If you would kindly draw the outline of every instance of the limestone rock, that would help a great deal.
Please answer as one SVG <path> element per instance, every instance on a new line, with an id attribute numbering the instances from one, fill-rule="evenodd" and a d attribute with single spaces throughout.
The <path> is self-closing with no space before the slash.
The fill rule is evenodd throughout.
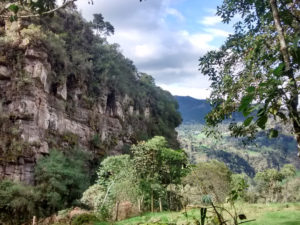
<path id="1" fill-rule="evenodd" d="M 47 89 L 48 84 L 47 86 L 48 71 L 46 67 L 43 63 L 39 61 L 35 61 L 29 60 L 27 58 L 26 63 L 25 70 L 31 77 L 32 78 L 37 79 L 43 85 L 44 89 L 44 90 L 48 90 Z"/>
<path id="2" fill-rule="evenodd" d="M 134 106 L 129 106 L 129 114 L 132 116 L 134 112 Z"/>
<path id="3" fill-rule="evenodd" d="M 144 117 L 147 119 L 151 118 L 150 117 L 150 108 L 148 107 L 144 109 Z"/>
<path id="4" fill-rule="evenodd" d="M 67 100 L 67 86 L 65 81 L 64 84 L 60 85 L 57 89 L 57 96 L 61 97 L 63 100 Z"/>
<path id="5" fill-rule="evenodd" d="M 30 48 L 26 50 L 25 55 L 27 57 L 35 59 L 46 60 L 47 58 L 47 53 L 45 53 L 45 52 L 34 49 L 30 49 Z"/>
<path id="6" fill-rule="evenodd" d="M 49 150 L 55 145 L 62 149 L 68 147 L 67 141 L 60 141 L 67 135 L 77 138 L 79 147 L 84 150 L 90 150 L 91 141 L 96 134 L 100 139 L 102 144 L 100 149 L 92 150 L 96 157 L 106 154 L 121 155 L 124 144 L 130 144 L 136 140 L 134 136 L 136 132 L 143 132 L 146 128 L 144 125 L 145 120 L 141 118 L 133 123 L 128 122 L 132 116 L 139 116 L 141 111 L 142 116 L 150 117 L 150 108 L 146 109 L 135 109 L 133 100 L 127 95 L 123 96 L 110 88 L 103 88 L 99 97 L 88 107 L 83 104 L 83 96 L 88 96 L 88 90 L 85 84 L 80 84 L 80 87 L 69 87 L 65 81 L 61 86 L 56 86 L 55 79 L 52 75 L 51 66 L 47 61 L 48 57 L 47 53 L 37 49 L 29 48 L 24 53 L 23 69 L 25 72 L 25 76 L 33 80 L 32 84 L 27 85 L 17 92 L 11 88 L 16 79 L 22 79 L 22 77 L 14 77 L 14 79 L 10 79 L 14 70 L 14 65 L 4 66 L 0 64 L 0 95 L 4 98 L 3 102 L 0 106 L 2 114 L 13 119 L 14 130 L 17 130 L 20 140 L 28 146 L 30 154 L 23 155 L 22 151 L 15 161 L 0 162 L 0 179 L 5 178 L 21 181 L 32 184 L 34 181 L 34 167 L 36 162 L 39 158 L 49 154 Z M 124 215 L 126 217 L 128 213 L 125 204 Z M 4 62 L 4 65 L 9 64 L 9 62 Z M 71 98 L 67 99 L 68 94 Z"/>
<path id="7" fill-rule="evenodd" d="M 0 65 L 0 80 L 6 80 L 10 79 L 11 73 L 11 71 L 5 66 Z"/>

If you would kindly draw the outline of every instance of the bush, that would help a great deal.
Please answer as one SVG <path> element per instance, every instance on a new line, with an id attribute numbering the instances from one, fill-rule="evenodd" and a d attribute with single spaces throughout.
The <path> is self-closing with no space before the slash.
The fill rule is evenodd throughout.
<path id="1" fill-rule="evenodd" d="M 43 204 L 43 207 L 47 209 L 46 214 L 50 214 L 58 210 L 69 207 L 75 204 L 77 200 L 81 198 L 82 193 L 89 185 L 89 178 L 86 165 L 87 159 L 87 155 L 83 152 L 79 150 L 74 150 L 66 154 L 56 150 L 51 151 L 49 156 L 43 158 L 38 161 L 35 169 L 35 173 L 37 185 L 37 189 L 41 190 L 42 195 L 40 200 Z"/>
<path id="2" fill-rule="evenodd" d="M 75 217 L 72 222 L 71 225 L 91 225 L 95 223 L 93 222 L 97 222 L 99 221 L 97 217 L 96 216 L 92 214 L 89 214 L 85 213 L 87 214 L 82 214 Z"/>
<path id="3" fill-rule="evenodd" d="M 35 215 L 39 215 L 38 207 L 36 207 L 36 203 L 39 198 L 39 192 L 35 190 L 35 188 L 31 186 L 22 184 L 7 180 L 2 180 L 0 183 L 0 224 L 17 225 L 26 222 L 31 219 Z"/>

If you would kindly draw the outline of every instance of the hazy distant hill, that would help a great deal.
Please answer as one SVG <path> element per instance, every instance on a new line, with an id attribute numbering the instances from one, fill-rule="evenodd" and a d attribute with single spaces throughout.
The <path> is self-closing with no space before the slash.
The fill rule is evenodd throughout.
<path id="1" fill-rule="evenodd" d="M 181 114 L 183 121 L 183 123 L 196 123 L 205 124 L 205 118 L 206 114 L 210 112 L 212 108 L 208 101 L 207 100 L 203 100 L 197 99 L 187 96 L 175 96 L 175 98 L 178 102 L 179 106 L 179 110 Z M 239 121 L 243 119 L 243 115 L 240 113 L 234 113 L 233 116 L 234 120 Z"/>
<path id="2" fill-rule="evenodd" d="M 205 123 L 205 116 L 211 109 L 211 107 L 207 100 L 201 100 L 197 99 L 187 96 L 175 96 L 175 97 L 178 102 L 179 106 L 179 110 L 182 116 L 183 120 L 183 122 L 195 122 L 203 124 Z"/>
<path id="3" fill-rule="evenodd" d="M 185 149 L 189 157 L 190 162 L 195 163 L 216 159 L 225 163 L 233 171 L 237 173 L 244 172 L 250 176 L 254 176 L 255 172 L 269 168 L 279 168 L 288 163 L 292 163 L 298 168 L 300 168 L 300 163 L 296 160 L 297 148 L 297 143 L 290 133 L 282 127 L 283 134 L 275 139 L 269 139 L 267 134 L 264 131 L 259 133 L 255 143 L 245 146 L 241 140 L 230 136 L 226 123 L 221 124 L 218 128 L 224 137 L 220 139 L 216 139 L 213 137 L 206 137 L 203 132 L 203 128 L 205 123 L 205 116 L 212 108 L 207 100 L 199 100 L 191 97 L 175 96 L 176 99 L 179 105 L 179 110 L 183 119 L 183 124 L 177 128 L 178 138 L 183 149 Z M 233 117 L 236 121 L 240 121 L 244 118 L 241 113 L 234 113 Z"/>

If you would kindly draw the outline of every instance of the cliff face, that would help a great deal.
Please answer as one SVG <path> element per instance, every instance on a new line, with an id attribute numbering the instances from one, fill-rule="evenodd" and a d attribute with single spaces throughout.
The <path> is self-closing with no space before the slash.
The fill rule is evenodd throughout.
<path id="1" fill-rule="evenodd" d="M 93 98 L 89 97 L 89 84 L 86 80 L 74 81 L 74 75 L 70 73 L 62 79 L 57 76 L 57 64 L 53 63 L 53 55 L 49 56 L 47 49 L 39 46 L 40 42 L 33 44 L 31 38 L 26 38 L 23 31 L 29 27 L 23 28 L 19 22 L 7 23 L 2 35 L 5 39 L 0 45 L 1 49 L 0 60 L 0 95 L 1 99 L 0 106 L 1 113 L 0 118 L 0 179 L 9 178 L 30 183 L 34 183 L 34 166 L 38 158 L 48 154 L 50 149 L 67 149 L 77 147 L 92 152 L 94 158 L 100 158 L 107 154 L 120 154 L 128 149 L 129 145 L 143 139 L 141 134 L 145 134 L 149 137 L 158 134 L 164 134 L 161 130 L 152 128 L 160 112 L 155 109 L 156 101 L 149 96 L 139 96 L 135 97 L 123 92 L 121 93 L 116 86 L 110 85 L 110 81 L 103 81 L 100 92 Z M 138 107 L 138 99 L 144 99 L 144 105 Z M 175 127 L 171 127 L 172 135 L 176 138 Z M 133 82 L 139 83 L 137 77 Z M 169 96 L 168 92 L 164 94 Z"/>

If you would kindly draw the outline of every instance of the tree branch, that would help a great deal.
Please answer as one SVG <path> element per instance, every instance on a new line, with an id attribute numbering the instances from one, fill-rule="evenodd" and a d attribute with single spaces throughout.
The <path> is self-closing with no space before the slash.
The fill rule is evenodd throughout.
<path id="1" fill-rule="evenodd" d="M 293 125 L 294 130 L 297 141 L 298 147 L 297 145 L 298 151 L 298 157 L 300 157 L 300 133 L 299 118 L 300 118 L 298 110 L 299 96 L 298 86 L 294 76 L 293 69 L 291 65 L 290 56 L 288 50 L 287 44 L 285 39 L 283 29 L 281 23 L 276 0 L 270 0 L 269 2 L 271 6 L 273 17 L 275 23 L 275 27 L 278 33 L 278 37 L 280 44 L 280 50 L 283 57 L 283 59 L 285 66 L 285 72 L 289 79 L 289 83 L 288 87 L 290 91 L 290 97 L 287 102 L 287 104 L 289 111 L 289 117 L 292 119 Z M 298 3 L 298 0 L 295 2 Z"/>
<path id="2" fill-rule="evenodd" d="M 278 38 L 280 42 L 280 48 L 284 61 L 286 67 L 286 71 L 288 71 L 291 69 L 290 60 L 287 47 L 286 41 L 284 35 L 283 29 L 281 25 L 278 9 L 277 5 L 276 0 L 270 0 L 270 4 L 272 9 L 273 17 L 275 24 L 276 29 L 278 33 Z"/>
<path id="3" fill-rule="evenodd" d="M 54 9 L 44 12 L 40 14 L 34 14 L 28 15 L 18 16 L 18 18 L 29 18 L 42 16 L 50 14 L 55 12 L 63 8 L 64 8 L 78 0 L 69 0 L 67 1 L 60 6 Z M 0 15 L 0 18 L 4 18 L 5 19 L 10 18 L 10 16 L 6 16 Z M 4 12 L 7 9 L 2 9 L 0 12 L 0 14 Z"/>

